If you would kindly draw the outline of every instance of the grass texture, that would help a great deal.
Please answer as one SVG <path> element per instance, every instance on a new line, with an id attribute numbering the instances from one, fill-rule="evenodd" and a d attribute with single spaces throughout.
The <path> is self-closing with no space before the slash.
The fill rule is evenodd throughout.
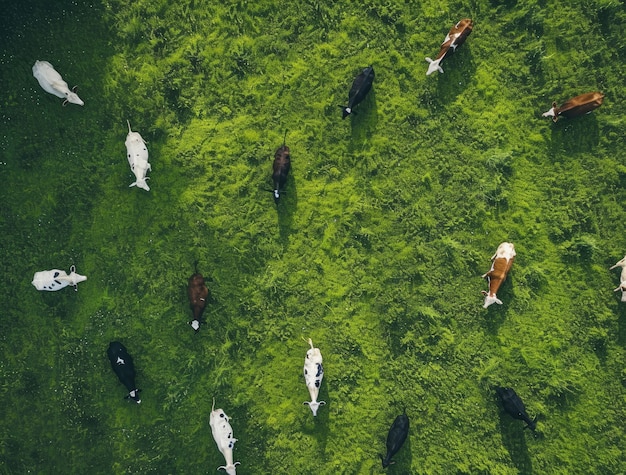
<path id="1" fill-rule="evenodd" d="M 388 474 L 620 474 L 626 466 L 624 417 L 626 413 L 626 305 L 618 297 L 619 270 L 608 271 L 626 253 L 624 136 L 625 5 L 618 0 L 500 0 L 227 1 L 177 0 L 18 2 L 3 0 L 0 24 L 0 124 L 0 249 L 2 253 L 0 332 L 0 474 L 211 474 L 224 462 L 212 439 L 208 421 L 212 400 L 232 418 L 238 474 L 378 474 L 390 423 L 405 409 L 411 420 L 411 432 Z M 109 341 L 120 339 L 134 356 L 143 404 L 128 404 L 105 355 Z M 498 295 L 504 305 L 481 308 L 490 256 L 502 240 L 516 244 L 516 263 Z M 151 192 L 127 187 L 134 179 L 125 157 L 126 120 L 148 141 Z M 322 351 L 326 371 L 319 398 L 326 401 L 315 419 L 303 402 L 309 398 L 301 372 L 309 336 Z M 51 62 L 72 88 L 75 83 L 86 106 L 67 105 L 39 87 L 30 70 L 37 59 Z M 590 115 L 554 123 L 540 115 L 556 102 L 596 89 L 606 94 L 604 104 Z M 435 57 L 450 26 L 466 16 L 476 23 L 468 41 L 441 64 L 445 72 L 426 77 L 426 56 Z M 196 260 L 212 292 L 200 333 L 192 332 L 185 287 Z M 35 271 L 72 266 L 89 277 L 76 291 L 37 292 L 30 282 Z M 513 386 L 539 424 L 537 438 L 502 411 L 495 397 L 494 385 Z M 272 160 L 286 130 L 293 161 L 285 195 L 276 207 L 269 192 Z M 374 65 L 377 77 L 368 98 L 343 122 L 338 105 L 345 104 L 352 79 L 367 65 Z"/>

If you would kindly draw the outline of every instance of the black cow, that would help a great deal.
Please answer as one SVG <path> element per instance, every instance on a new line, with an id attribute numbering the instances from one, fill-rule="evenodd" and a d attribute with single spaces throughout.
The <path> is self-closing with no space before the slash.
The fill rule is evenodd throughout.
<path id="1" fill-rule="evenodd" d="M 536 423 L 537 417 L 531 420 L 526 411 L 525 406 L 521 399 L 512 388 L 496 387 L 495 390 L 501 401 L 506 412 L 514 418 L 526 422 L 527 426 L 526 427 L 531 429 L 534 432 L 536 428 Z"/>
<path id="2" fill-rule="evenodd" d="M 384 469 L 391 464 L 396 463 L 390 459 L 400 450 L 408 435 L 409 429 L 409 417 L 404 413 L 396 417 L 388 433 L 386 444 L 387 452 L 385 457 L 380 456 L 382 460 L 382 465 Z"/>
<path id="3" fill-rule="evenodd" d="M 370 90 L 375 77 L 374 67 L 370 66 L 363 69 L 361 73 L 354 79 L 352 86 L 349 92 L 348 106 L 339 106 L 343 110 L 342 119 L 344 119 L 353 112 L 354 107 L 364 100 L 367 94 Z"/>
<path id="4" fill-rule="evenodd" d="M 195 331 L 198 331 L 201 323 L 203 323 L 202 318 L 209 292 L 202 274 L 197 271 L 197 262 L 196 260 L 194 274 L 189 278 L 187 290 L 190 307 L 192 310 L 193 316 L 193 320 L 189 323 Z"/>
<path id="5" fill-rule="evenodd" d="M 290 150 L 288 146 L 286 146 L 286 137 L 287 131 L 285 131 L 284 144 L 276 150 L 273 165 L 273 173 L 272 177 L 273 183 L 273 194 L 276 205 L 278 203 L 280 198 L 280 194 L 285 192 L 283 189 L 286 183 L 290 169 Z"/>
<path id="6" fill-rule="evenodd" d="M 122 343 L 115 341 L 110 343 L 107 351 L 107 355 L 110 361 L 113 370 L 119 379 L 129 392 L 129 394 L 125 397 L 126 399 L 130 398 L 139 404 L 141 401 L 138 394 L 140 390 L 136 388 L 135 379 L 135 371 L 132 357 Z"/>

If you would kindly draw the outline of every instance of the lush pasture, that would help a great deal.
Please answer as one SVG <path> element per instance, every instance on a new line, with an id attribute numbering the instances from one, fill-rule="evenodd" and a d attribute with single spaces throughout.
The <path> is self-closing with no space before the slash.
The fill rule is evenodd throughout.
<path id="1" fill-rule="evenodd" d="M 232 418 L 239 474 L 382 474 L 380 459 L 389 425 L 405 409 L 411 420 L 411 434 L 388 474 L 619 474 L 625 467 L 626 304 L 619 301 L 619 271 L 608 268 L 626 254 L 624 134 L 625 6 L 617 0 L 523 1 L 270 1 L 133 0 L 22 2 L 3 0 L 0 21 L 0 181 L 1 310 L 0 323 L 0 474 L 212 473 L 224 462 L 212 439 L 208 419 L 213 398 Z M 504 305 L 482 309 L 483 275 L 499 242 L 513 241 L 518 254 L 511 273 L 498 294 Z M 120 339 L 134 356 L 143 404 L 128 404 L 104 354 L 110 340 Z M 134 180 L 125 157 L 126 120 L 147 139 L 152 167 L 149 192 L 127 186 Z M 604 105 L 590 115 L 555 124 L 540 115 L 557 102 L 594 89 L 606 94 Z M 185 284 L 197 259 L 212 291 L 204 325 L 196 335 L 190 326 Z M 86 103 L 66 106 L 40 88 L 30 71 L 36 59 L 50 61 Z M 303 403 L 308 396 L 301 371 L 309 336 L 322 351 L 325 367 L 317 419 Z M 472 36 L 442 66 L 445 72 L 427 77 L 425 56 L 434 57 L 450 26 L 467 16 L 476 22 Z M 496 385 L 513 386 L 539 421 L 537 438 L 500 410 L 492 387 Z M 30 283 L 35 271 L 72 266 L 89 277 L 76 291 L 38 292 Z M 276 207 L 269 192 L 273 154 L 286 132 L 293 166 L 283 201 Z M 373 90 L 355 114 L 342 122 L 341 111 L 354 75 L 370 64 L 377 71 Z"/>

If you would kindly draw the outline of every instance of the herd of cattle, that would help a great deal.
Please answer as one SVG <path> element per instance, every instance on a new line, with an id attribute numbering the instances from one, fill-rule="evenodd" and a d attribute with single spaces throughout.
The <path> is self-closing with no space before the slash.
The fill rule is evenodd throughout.
<path id="1" fill-rule="evenodd" d="M 488 291 L 482 291 L 485 297 L 484 309 L 494 303 L 503 304 L 495 295 L 509 273 L 516 255 L 514 244 L 507 242 L 502 242 L 491 259 L 492 263 L 490 270 L 482 276 L 488 280 Z M 216 409 L 214 400 L 209 420 L 213 437 L 227 464 L 218 468 L 223 469 L 230 475 L 235 475 L 237 462 L 233 462 L 233 449 L 236 441 L 228 417 L 222 409 Z M 130 185 L 149 191 L 147 172 L 151 170 L 146 144 L 140 134 L 132 131 L 128 120 L 128 133 L 125 143 L 128 161 L 136 180 Z M 135 380 L 135 370 L 132 357 L 122 343 L 115 341 L 110 343 L 107 352 L 113 371 L 128 391 L 127 399 L 131 399 L 137 403 L 141 402 Z M 309 337 L 303 371 L 305 382 L 312 401 L 303 403 L 309 406 L 314 416 L 325 402 L 317 400 L 324 374 L 322 354 Z M 32 73 L 44 90 L 64 99 L 63 105 L 69 103 L 85 105 L 76 93 L 76 86 L 72 90 L 48 61 L 35 61 Z M 552 117 L 555 123 L 560 116 L 570 118 L 591 112 L 602 104 L 604 95 L 599 92 L 591 92 L 574 97 L 557 107 L 556 101 L 543 117 Z M 429 65 L 426 74 L 429 75 L 436 71 L 443 73 L 441 62 L 468 38 L 473 28 L 472 19 L 463 19 L 451 28 L 445 38 L 435 59 L 425 58 Z M 187 291 L 193 318 L 189 323 L 196 333 L 203 322 L 203 315 L 209 294 L 203 275 L 197 271 L 197 262 L 195 271 L 188 281 Z M 72 284 L 77 291 L 77 284 L 88 278 L 77 273 L 73 265 L 69 274 L 59 268 L 35 273 L 32 283 L 38 290 L 56 291 Z M 347 106 L 341 106 L 343 119 L 354 112 L 354 108 L 363 101 L 371 89 L 375 77 L 374 68 L 370 66 L 363 69 L 355 78 L 349 91 Z M 283 145 L 275 151 L 272 179 L 274 200 L 277 204 L 286 185 L 291 163 L 290 150 L 286 143 L 286 131 Z M 395 419 L 389 430 L 386 442 L 387 454 L 381 457 L 383 468 L 393 463 L 392 458 L 404 444 L 409 432 L 409 419 L 405 412 Z M 536 428 L 536 418 L 530 418 L 520 397 L 510 388 L 496 386 L 495 391 L 501 402 L 504 410 L 514 418 L 521 420 L 534 432 Z M 622 268 L 620 285 L 615 291 L 622 290 L 622 301 L 626 301 L 626 256 L 609 269 Z"/>

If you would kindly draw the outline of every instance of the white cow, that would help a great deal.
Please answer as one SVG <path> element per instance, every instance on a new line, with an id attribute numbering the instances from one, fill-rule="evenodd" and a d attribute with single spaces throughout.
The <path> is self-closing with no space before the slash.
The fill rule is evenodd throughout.
<path id="1" fill-rule="evenodd" d="M 626 303 L 626 256 L 613 266 L 609 268 L 611 270 L 617 267 L 622 267 L 620 279 L 620 284 L 614 291 L 622 290 L 622 294 L 621 301 Z"/>
<path id="2" fill-rule="evenodd" d="M 308 341 L 310 348 L 307 352 L 305 359 L 303 371 L 304 372 L 305 382 L 310 394 L 311 402 L 304 402 L 305 405 L 309 405 L 315 417 L 317 415 L 317 411 L 320 405 L 326 405 L 325 401 L 317 401 L 317 399 L 324 373 L 322 364 L 323 360 L 320 349 L 314 347 L 311 339 L 309 337 Z"/>
<path id="3" fill-rule="evenodd" d="M 130 167 L 137 180 L 128 187 L 136 186 L 149 192 L 150 189 L 146 182 L 147 178 L 146 175 L 148 171 L 151 171 L 151 166 L 148 162 L 148 151 L 145 142 L 140 134 L 131 130 L 130 122 L 127 120 L 129 131 L 126 138 L 125 144 L 127 151 L 127 156 Z"/>
<path id="4" fill-rule="evenodd" d="M 38 81 L 40 85 L 45 91 L 65 99 L 62 105 L 65 106 L 68 102 L 83 106 L 84 103 L 75 92 L 76 86 L 71 90 L 69 89 L 68 85 L 50 63 L 46 61 L 41 61 L 37 60 L 33 66 L 32 70 L 34 76 Z"/>
<path id="5" fill-rule="evenodd" d="M 224 457 L 226 462 L 226 466 L 219 466 L 218 469 L 224 469 L 228 475 L 236 475 L 236 467 L 240 462 L 233 463 L 233 451 L 234 445 L 237 440 L 233 436 L 233 431 L 229 422 L 229 418 L 222 409 L 214 410 L 214 398 L 210 418 L 210 424 L 213 437 L 220 451 Z"/>
<path id="6" fill-rule="evenodd" d="M 37 272 L 34 275 L 32 283 L 39 291 L 56 291 L 68 286 L 68 285 L 72 285 L 77 292 L 77 283 L 87 280 L 87 276 L 80 275 L 75 272 L 75 267 L 73 264 L 70 268 L 70 274 L 68 275 L 65 271 L 56 269 Z"/>

